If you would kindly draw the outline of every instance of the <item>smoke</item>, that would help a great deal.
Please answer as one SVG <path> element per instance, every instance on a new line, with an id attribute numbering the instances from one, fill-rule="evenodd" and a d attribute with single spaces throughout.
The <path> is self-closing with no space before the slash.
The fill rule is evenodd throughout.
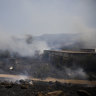
<path id="1" fill-rule="evenodd" d="M 25 80 L 29 79 L 29 77 L 25 75 L 19 75 L 17 76 L 13 75 L 12 77 L 7 79 L 7 75 L 6 78 L 6 80 L 13 82 L 19 81 L 16 83 L 20 83 L 19 80 Z M 9 74 L 9 76 L 10 76 L 10 75 Z"/>
<path id="2" fill-rule="evenodd" d="M 66 66 L 65 71 L 68 77 L 72 79 L 77 79 L 75 78 L 80 79 L 88 79 L 88 77 L 86 73 L 84 72 L 83 68 L 74 68 L 76 69 L 68 68 Z"/>
<path id="3" fill-rule="evenodd" d="M 79 35 L 77 37 L 77 42 L 81 44 L 82 46 L 80 47 L 87 48 L 96 48 L 96 28 L 93 27 L 93 28 L 89 26 L 85 23 L 79 18 L 75 18 L 77 19 L 74 19 L 74 26 L 73 26 L 75 33 L 76 31 Z M 73 31 L 73 30 L 72 29 L 72 31 Z"/>
<path id="4" fill-rule="evenodd" d="M 44 53 L 43 52 L 43 50 L 48 49 L 49 49 L 46 43 L 47 42 L 35 40 L 35 38 L 30 35 L 17 36 L 15 35 L 16 36 L 12 35 L 8 34 L 8 35 L 4 33 L 1 33 L 0 31 L 0 50 L 4 50 L 3 51 L 7 50 L 12 53 L 17 53 L 22 56 L 34 56 L 36 51 L 37 52 L 40 54 Z"/>
<path id="5" fill-rule="evenodd" d="M 85 44 L 83 44 L 85 48 L 96 48 L 96 30 L 94 29 L 86 29 L 88 30 L 84 30 L 86 31 L 82 34 L 81 35 L 80 41 L 84 43 Z"/>
<path id="6" fill-rule="evenodd" d="M 91 29 L 87 30 L 82 34 L 81 33 L 80 41 L 83 42 L 84 47 L 87 48 L 96 48 L 96 37 L 95 39 L 96 34 L 96 30 L 89 30 Z"/>

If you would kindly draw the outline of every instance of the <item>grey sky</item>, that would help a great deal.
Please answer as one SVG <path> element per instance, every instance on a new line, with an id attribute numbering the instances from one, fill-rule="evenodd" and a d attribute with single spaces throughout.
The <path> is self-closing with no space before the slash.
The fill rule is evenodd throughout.
<path id="1" fill-rule="evenodd" d="M 50 33 L 50 34 L 59 33 L 74 33 L 78 32 L 78 29 L 81 28 L 81 29 L 88 28 L 95 29 L 96 27 L 96 0 L 0 0 L 0 32 L 4 32 L 7 34 L 27 34 L 38 35 Z"/>

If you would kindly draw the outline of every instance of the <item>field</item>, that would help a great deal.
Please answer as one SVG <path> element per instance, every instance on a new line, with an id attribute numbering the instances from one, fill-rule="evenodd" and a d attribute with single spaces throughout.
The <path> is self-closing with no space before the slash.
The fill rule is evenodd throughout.
<path id="1" fill-rule="evenodd" d="M 69 83 L 69 84 L 62 83 L 55 81 L 57 82 L 52 82 L 36 81 L 33 80 L 31 84 L 30 81 L 28 81 L 20 80 L 20 81 L 12 83 L 13 82 L 5 82 L 7 81 L 0 82 L 0 96 L 96 96 L 96 89 L 95 85 L 94 87 L 86 85 L 74 84 Z"/>

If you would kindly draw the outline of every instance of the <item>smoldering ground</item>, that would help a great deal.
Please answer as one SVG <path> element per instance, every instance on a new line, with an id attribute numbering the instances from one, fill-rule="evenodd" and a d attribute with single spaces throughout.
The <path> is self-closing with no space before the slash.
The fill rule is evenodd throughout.
<path id="1" fill-rule="evenodd" d="M 57 67 L 52 65 L 52 63 L 47 62 L 43 60 L 37 59 L 35 57 L 35 60 L 32 56 L 31 58 L 28 57 L 24 58 L 20 57 L 18 58 L 17 59 L 18 63 L 13 63 L 9 60 L 6 62 L 5 63 L 6 58 L 5 60 L 3 59 L 5 61 L 0 60 L 2 61 L 0 64 L 1 65 L 0 68 L 0 74 L 16 74 L 20 76 L 21 75 L 21 77 L 23 77 L 22 75 L 27 76 L 25 77 L 31 76 L 37 78 L 44 78 L 42 79 L 49 77 L 57 78 L 68 79 L 88 79 L 87 73 L 82 69 L 84 68 L 77 67 L 73 68 L 75 67 L 72 68 L 72 65 L 69 69 L 67 66 L 62 66 L 61 64 L 62 70 L 58 68 Z M 12 68 L 14 69 L 10 70 L 10 66 L 14 67 Z M 38 58 L 40 58 L 39 56 Z M 4 63 L 4 67 L 3 65 Z M 20 78 L 22 79 L 24 78 Z"/>
<path id="2" fill-rule="evenodd" d="M 1 62 L 0 68 L 0 72 L 3 74 L 4 73 L 9 74 L 7 73 L 12 74 L 17 74 L 21 75 L 32 76 L 37 78 L 41 78 L 52 77 L 56 78 L 73 79 L 87 79 L 87 75 L 85 71 L 81 68 L 78 67 L 74 69 L 66 67 L 65 65 L 64 69 L 62 65 L 62 70 L 59 69 L 54 66 L 45 60 L 41 59 L 42 57 L 42 55 L 39 55 L 43 53 L 43 50 L 48 49 L 49 49 L 48 45 L 44 42 L 46 41 L 39 41 L 35 40 L 35 38 L 33 36 L 29 35 L 18 36 L 10 35 L 1 34 L 0 43 L 1 46 L 0 47 L 1 52 L 3 52 L 7 50 L 11 53 L 9 57 L 7 58 L 4 58 L 0 60 Z M 20 55 L 19 57 L 15 57 L 16 60 L 13 63 L 9 58 L 14 58 L 14 53 L 18 53 Z M 10 67 L 13 67 L 13 70 L 10 70 Z M 37 57 L 36 57 L 36 53 L 38 53 Z M 35 56 L 36 58 L 34 58 Z M 3 65 L 4 63 L 4 67 Z"/>
<path id="3" fill-rule="evenodd" d="M 84 69 L 80 67 L 80 68 L 78 67 L 74 69 L 66 67 L 62 68 L 62 70 L 60 70 L 54 66 L 53 66 L 47 62 L 40 59 L 43 56 L 39 56 L 43 53 L 43 49 L 44 50 L 50 49 L 50 45 L 49 47 L 46 42 L 42 40 L 40 41 L 39 39 L 39 41 L 34 38 L 34 36 L 30 35 L 23 35 L 21 36 L 9 34 L 7 35 L 4 33 L 0 32 L 0 48 L 1 52 L 4 51 L 8 50 L 11 54 L 11 58 L 12 57 L 14 53 L 18 53 L 20 55 L 20 59 L 16 60 L 18 61 L 18 63 L 15 68 L 14 65 L 7 57 L 7 59 L 3 59 L 0 69 L 1 69 L 0 71 L 1 73 L 18 74 L 22 74 L 27 76 L 30 75 L 34 77 L 41 78 L 52 77 L 57 78 L 63 78 L 83 79 L 88 79 L 87 74 L 84 70 Z M 93 29 L 89 28 L 84 25 L 82 27 L 82 23 L 78 23 L 77 25 L 76 23 L 76 29 L 79 34 L 76 40 L 76 42 L 74 41 L 75 44 L 78 41 L 82 43 L 84 45 L 79 47 L 83 48 L 95 48 L 96 44 L 95 41 L 95 37 L 96 33 L 95 29 Z M 34 59 L 34 56 L 36 56 L 36 51 L 39 55 L 38 57 Z M 9 70 L 10 66 L 13 66 L 14 68 L 14 70 Z M 5 68 L 4 69 L 3 64 L 5 64 Z M 27 58 L 22 58 L 22 57 L 26 57 Z"/>

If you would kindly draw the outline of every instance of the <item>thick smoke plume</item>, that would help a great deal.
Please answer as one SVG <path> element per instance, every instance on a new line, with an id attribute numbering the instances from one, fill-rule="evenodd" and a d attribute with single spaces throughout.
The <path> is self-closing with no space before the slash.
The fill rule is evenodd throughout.
<path id="1" fill-rule="evenodd" d="M 96 48 L 96 28 L 92 28 L 87 26 L 82 22 L 78 22 L 80 21 L 77 22 L 75 27 L 77 28 L 75 30 L 79 33 L 78 37 L 79 35 L 78 40 L 78 42 L 83 45 L 80 47 L 87 48 Z"/>
<path id="2" fill-rule="evenodd" d="M 49 49 L 46 43 L 47 42 L 42 41 L 38 41 L 34 39 L 35 38 L 30 35 L 17 36 L 15 35 L 16 36 L 10 35 L 8 35 L 0 32 L 0 50 L 4 50 L 3 51 L 7 50 L 11 53 L 17 53 L 22 56 L 32 56 L 36 53 L 34 52 L 38 52 L 40 54 L 44 51 L 42 50 Z"/>

